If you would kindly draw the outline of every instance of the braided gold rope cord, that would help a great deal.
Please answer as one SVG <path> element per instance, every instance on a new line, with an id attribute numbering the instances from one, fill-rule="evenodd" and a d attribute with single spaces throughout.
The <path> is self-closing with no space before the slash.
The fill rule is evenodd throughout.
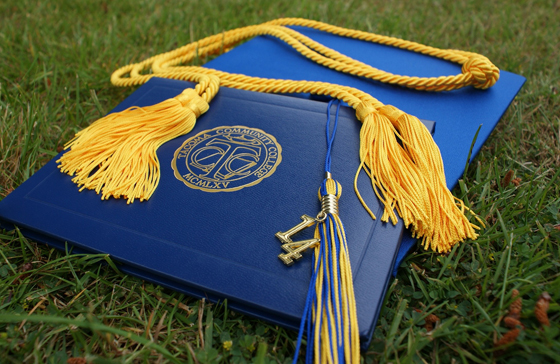
<path id="1" fill-rule="evenodd" d="M 427 83 L 434 81 L 436 86 L 441 85 L 448 84 L 455 87 L 445 89 L 446 90 L 451 90 L 470 85 L 479 88 L 485 89 L 492 86 L 499 79 L 499 69 L 495 66 L 485 57 L 476 53 L 469 52 L 451 49 L 441 49 L 402 39 L 339 27 L 328 24 L 306 19 L 292 18 L 285 18 L 271 21 L 265 24 L 301 26 L 307 27 L 323 31 L 342 36 L 395 47 L 408 50 L 457 63 L 463 66 L 462 75 L 433 78 L 420 78 Z M 391 79 L 383 82 L 393 83 L 419 90 L 439 91 L 443 91 L 444 89 L 424 89 L 422 85 L 414 86 L 419 78 L 395 75 L 386 72 L 379 71 Z M 411 81 L 409 85 L 407 79 Z M 389 76 L 395 76 L 394 79 Z"/>
<path id="2" fill-rule="evenodd" d="M 425 91 L 448 91 L 471 85 L 478 88 L 487 88 L 493 85 L 499 77 L 499 69 L 490 62 L 486 57 L 473 53 L 458 50 L 440 49 L 396 38 L 342 28 L 310 20 L 289 18 L 276 20 L 268 23 L 236 29 L 202 39 L 172 51 L 152 57 L 142 62 L 117 70 L 112 78 L 112 82 L 118 86 L 129 85 L 130 80 L 134 80 L 134 84 L 140 84 L 144 78 L 140 73 L 150 68 L 156 73 L 163 72 L 167 68 L 192 61 L 196 56 L 200 57 L 216 53 L 230 48 L 241 41 L 259 35 L 270 35 L 281 39 L 310 60 L 338 71 L 382 82 Z M 416 77 L 396 75 L 377 69 L 339 53 L 312 40 L 289 28 L 284 27 L 284 25 L 304 26 L 346 37 L 382 44 L 412 51 L 453 62 L 463 66 L 462 73 L 454 76 L 426 77 Z M 129 77 L 125 77 L 129 71 Z"/>

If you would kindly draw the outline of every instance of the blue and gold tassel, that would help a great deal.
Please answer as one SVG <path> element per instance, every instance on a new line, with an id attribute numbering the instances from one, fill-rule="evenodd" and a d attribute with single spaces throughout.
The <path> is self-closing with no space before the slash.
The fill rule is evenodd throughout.
<path id="1" fill-rule="evenodd" d="M 313 270 L 303 316 L 301 322 L 294 362 L 296 363 L 304 331 L 307 331 L 306 363 L 359 363 L 360 359 L 359 344 L 359 335 L 353 285 L 352 275 L 344 226 L 339 216 L 338 207 L 338 201 L 342 192 L 342 186 L 331 176 L 331 153 L 337 126 L 340 102 L 338 102 L 334 126 L 331 134 L 330 129 L 330 107 L 334 101 L 330 101 L 327 116 L 327 154 L 325 164 L 325 178 L 319 190 L 319 197 L 321 201 L 321 210 L 316 219 L 315 239 L 320 241 L 315 247 Z"/>

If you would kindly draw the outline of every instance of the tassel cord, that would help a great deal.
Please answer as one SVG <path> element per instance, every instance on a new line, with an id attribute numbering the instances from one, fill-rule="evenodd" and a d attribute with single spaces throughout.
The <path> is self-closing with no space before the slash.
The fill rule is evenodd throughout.
<path id="1" fill-rule="evenodd" d="M 331 100 L 328 105 L 327 110 L 327 123 L 326 127 L 327 147 L 327 151 L 325 161 L 325 172 L 330 173 L 331 171 L 331 165 L 332 157 L 331 159 L 332 152 L 332 148 L 338 124 L 338 120 L 340 108 L 340 102 L 337 103 L 336 113 L 335 120 L 332 133 L 330 131 L 330 116 L 331 118 L 330 111 L 331 105 L 333 104 L 333 100 Z"/>

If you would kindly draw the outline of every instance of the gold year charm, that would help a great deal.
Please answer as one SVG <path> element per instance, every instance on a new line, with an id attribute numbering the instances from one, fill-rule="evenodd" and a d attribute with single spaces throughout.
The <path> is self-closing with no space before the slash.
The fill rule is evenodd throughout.
<path id="1" fill-rule="evenodd" d="M 302 222 L 285 232 L 278 232 L 274 235 L 282 242 L 282 249 L 286 252 L 277 256 L 282 260 L 282 262 L 288 266 L 293 264 L 294 260 L 298 260 L 302 258 L 302 252 L 317 245 L 321 240 L 316 238 L 294 242 L 290 237 L 309 227 L 314 225 L 318 220 L 307 215 L 301 216 Z"/>

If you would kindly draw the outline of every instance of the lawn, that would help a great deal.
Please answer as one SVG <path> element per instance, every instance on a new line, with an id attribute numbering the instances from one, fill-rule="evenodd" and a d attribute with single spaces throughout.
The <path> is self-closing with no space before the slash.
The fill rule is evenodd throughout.
<path id="1" fill-rule="evenodd" d="M 403 38 L 437 47 L 467 50 L 487 55 L 500 69 L 524 75 L 527 82 L 453 193 L 467 203 L 487 224 L 478 240 L 460 244 L 445 256 L 418 249 L 403 262 L 391 285 L 370 348 L 361 354 L 364 363 L 560 363 L 560 176 L 560 1 L 443 1 L 439 0 L 347 2 L 303 1 L 295 3 L 258 0 L 240 1 L 74 1 L 4 0 L 0 6 L 0 200 L 56 155 L 72 136 L 121 102 L 134 89 L 113 87 L 108 80 L 114 69 L 221 31 L 283 17 L 304 17 L 340 26 Z M 180 363 L 233 362 L 280 363 L 291 362 L 297 333 L 232 311 L 228 306 L 191 298 L 123 274 L 115 263 L 104 255 L 68 255 L 25 238 L 17 232 L 0 231 L 0 363 L 120 363 L 129 362 Z"/>

